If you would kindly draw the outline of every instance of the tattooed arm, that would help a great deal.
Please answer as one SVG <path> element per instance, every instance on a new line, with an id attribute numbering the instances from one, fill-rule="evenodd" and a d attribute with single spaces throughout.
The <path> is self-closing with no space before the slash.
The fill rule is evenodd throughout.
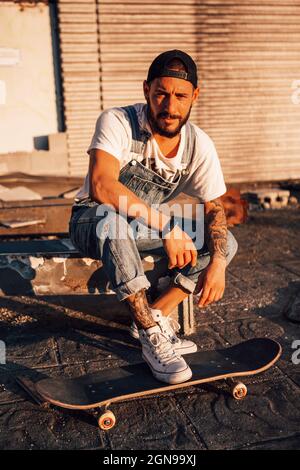
<path id="1" fill-rule="evenodd" d="M 226 218 L 223 206 L 220 197 L 211 201 L 204 203 L 205 213 L 205 227 L 206 239 L 210 254 L 213 259 L 217 259 L 218 258 L 226 262 L 227 233 L 227 227 Z"/>
<path id="2" fill-rule="evenodd" d="M 206 269 L 200 273 L 198 280 L 197 291 L 202 291 L 199 300 L 199 307 L 206 306 L 213 302 L 220 300 L 223 296 L 225 288 L 226 251 L 227 245 L 227 227 L 226 218 L 221 200 L 218 197 L 217 199 L 204 203 L 205 213 L 205 230 L 206 240 L 210 254 L 210 262 Z"/>

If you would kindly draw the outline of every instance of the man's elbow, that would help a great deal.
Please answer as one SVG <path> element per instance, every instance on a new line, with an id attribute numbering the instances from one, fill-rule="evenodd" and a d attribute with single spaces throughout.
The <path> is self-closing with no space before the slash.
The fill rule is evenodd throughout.
<path id="1" fill-rule="evenodd" d="M 104 189 L 103 184 L 100 180 L 92 180 L 90 181 L 89 190 L 89 195 L 90 199 L 95 201 L 98 202 L 104 202 L 102 199 L 104 193 Z"/>
<path id="2" fill-rule="evenodd" d="M 224 212 L 224 207 L 222 202 L 220 198 L 216 198 L 216 199 L 208 201 L 204 203 L 204 210 L 205 216 L 210 216 L 211 213 L 222 212 Z"/>
<path id="3" fill-rule="evenodd" d="M 112 202 L 111 201 L 111 196 L 114 190 L 113 186 L 115 181 L 109 178 L 102 178 L 95 180 L 91 180 L 90 185 L 89 195 L 91 199 L 104 204 Z"/>

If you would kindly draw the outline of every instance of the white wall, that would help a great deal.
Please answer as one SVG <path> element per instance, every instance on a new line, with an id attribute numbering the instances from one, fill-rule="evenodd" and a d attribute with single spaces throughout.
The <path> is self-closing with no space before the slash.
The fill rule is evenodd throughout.
<path id="1" fill-rule="evenodd" d="M 57 132 L 57 116 L 55 98 L 55 88 L 50 25 L 49 6 L 40 3 L 34 7 L 25 7 L 24 11 L 20 11 L 20 5 L 0 1 L 0 153 L 23 151 L 31 152 L 34 148 L 33 137 L 45 135 Z M 2 65 L 9 60 L 15 53 L 20 55 L 20 62 L 14 65 Z M 16 49 L 11 52 L 7 49 Z"/>

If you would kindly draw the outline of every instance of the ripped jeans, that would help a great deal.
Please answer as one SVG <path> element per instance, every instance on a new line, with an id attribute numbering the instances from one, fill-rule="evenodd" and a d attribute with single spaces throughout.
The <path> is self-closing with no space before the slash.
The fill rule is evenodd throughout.
<path id="1" fill-rule="evenodd" d="M 150 229 L 136 219 L 134 221 L 134 231 L 131 223 L 123 216 L 115 212 L 110 206 L 106 206 L 106 212 L 103 216 L 103 206 L 99 215 L 99 204 L 95 204 L 90 207 L 77 205 L 73 206 L 69 227 L 70 238 L 73 244 L 84 256 L 101 260 L 112 289 L 120 301 L 142 289 L 148 289 L 151 285 L 145 274 L 142 263 L 141 254 L 155 254 L 167 258 L 162 241 L 155 230 Z M 201 249 L 197 249 L 198 256 L 196 266 L 192 267 L 190 264 L 181 269 L 177 268 L 170 270 L 166 267 L 166 275 L 175 276 L 179 273 L 196 284 L 199 274 L 209 265 L 210 257 L 207 247 L 204 243 Z M 228 231 L 226 260 L 228 265 L 236 253 L 238 245 L 234 236 Z M 194 233 L 189 233 L 190 222 L 186 225 L 183 225 L 184 229 L 193 239 Z"/>

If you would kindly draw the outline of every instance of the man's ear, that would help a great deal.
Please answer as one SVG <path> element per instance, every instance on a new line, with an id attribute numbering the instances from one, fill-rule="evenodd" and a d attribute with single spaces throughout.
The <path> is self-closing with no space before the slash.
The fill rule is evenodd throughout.
<path id="1" fill-rule="evenodd" d="M 193 94 L 192 102 L 194 105 L 194 103 L 197 99 L 199 95 L 200 90 L 199 87 L 198 87 L 194 89 Z"/>
<path id="2" fill-rule="evenodd" d="M 148 81 L 144 80 L 143 85 L 144 96 L 146 100 L 149 98 L 150 86 L 147 82 Z"/>

